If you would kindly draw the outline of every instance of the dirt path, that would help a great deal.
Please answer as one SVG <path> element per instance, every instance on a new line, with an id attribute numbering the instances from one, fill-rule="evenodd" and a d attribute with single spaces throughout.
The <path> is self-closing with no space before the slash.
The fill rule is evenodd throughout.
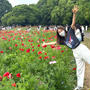
<path id="1" fill-rule="evenodd" d="M 90 64 L 89 66 L 86 62 L 86 66 L 85 77 L 85 89 L 83 90 L 90 90 Z M 84 43 L 90 50 L 90 33 L 85 33 L 85 39 Z"/>

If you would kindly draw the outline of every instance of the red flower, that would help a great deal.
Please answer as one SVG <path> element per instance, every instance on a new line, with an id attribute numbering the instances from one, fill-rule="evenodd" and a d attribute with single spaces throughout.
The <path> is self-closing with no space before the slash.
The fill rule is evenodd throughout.
<path id="1" fill-rule="evenodd" d="M 34 46 L 31 47 L 34 48 Z"/>
<path id="2" fill-rule="evenodd" d="M 12 86 L 15 87 L 16 87 L 16 83 L 13 83 Z"/>
<path id="3" fill-rule="evenodd" d="M 24 51 L 24 49 L 23 48 L 19 48 L 20 51 Z"/>
<path id="4" fill-rule="evenodd" d="M 9 39 L 8 41 L 10 41 Z"/>
<path id="5" fill-rule="evenodd" d="M 33 40 L 30 41 L 33 42 Z"/>
<path id="6" fill-rule="evenodd" d="M 46 56 L 45 58 L 44 56 L 44 59 L 48 59 L 49 57 L 50 56 Z"/>
<path id="7" fill-rule="evenodd" d="M 20 73 L 19 73 L 15 75 L 18 77 L 21 77 Z"/>
<path id="8" fill-rule="evenodd" d="M 40 43 L 39 45 L 36 47 L 40 47 Z"/>
<path id="9" fill-rule="evenodd" d="M 48 46 L 46 45 L 45 45 L 41 47 L 43 47 L 44 48 Z"/>
<path id="10" fill-rule="evenodd" d="M 30 42 L 30 40 L 27 41 Z"/>
<path id="11" fill-rule="evenodd" d="M 22 43 L 22 46 L 24 46 L 24 43 Z"/>
<path id="12" fill-rule="evenodd" d="M 73 68 L 73 70 L 76 70 L 76 68 Z"/>
<path id="13" fill-rule="evenodd" d="M 34 52 L 34 49 L 31 50 Z"/>
<path id="14" fill-rule="evenodd" d="M 27 47 L 26 44 L 25 47 Z"/>
<path id="15" fill-rule="evenodd" d="M 47 53 L 44 54 L 47 55 Z"/>
<path id="16" fill-rule="evenodd" d="M 42 39 L 42 41 L 45 41 L 45 39 Z"/>
<path id="17" fill-rule="evenodd" d="M 40 59 L 42 59 L 41 55 L 39 58 Z"/>
<path id="18" fill-rule="evenodd" d="M 63 51 L 65 50 L 61 50 L 61 53 L 65 52 Z"/>
<path id="19" fill-rule="evenodd" d="M 39 50 L 38 55 L 43 53 L 40 51 Z"/>
<path id="20" fill-rule="evenodd" d="M 30 51 L 30 49 L 28 49 L 27 48 L 26 53 L 29 53 Z"/>
<path id="21" fill-rule="evenodd" d="M 15 44 L 15 48 L 16 47 L 19 45 Z"/>
<path id="22" fill-rule="evenodd" d="M 9 76 L 9 72 L 5 72 L 7 73 L 4 73 L 3 77 L 7 77 L 6 76 L 8 77 Z"/>
<path id="23" fill-rule="evenodd" d="M 1 82 L 3 78 L 1 77 L 3 76 L 0 76 L 0 80 Z"/>
<path id="24" fill-rule="evenodd" d="M 12 39 L 15 40 L 15 37 Z"/>
<path id="25" fill-rule="evenodd" d="M 57 36 L 53 37 L 56 38 L 57 38 Z"/>
<path id="26" fill-rule="evenodd" d="M 56 56 L 52 56 L 52 59 L 56 58 L 54 57 Z"/>
<path id="27" fill-rule="evenodd" d="M 55 48 L 55 46 L 53 45 L 49 45 L 52 47 L 50 48 Z"/>
<path id="28" fill-rule="evenodd" d="M 5 53 L 2 51 L 0 51 L 0 53 Z"/>

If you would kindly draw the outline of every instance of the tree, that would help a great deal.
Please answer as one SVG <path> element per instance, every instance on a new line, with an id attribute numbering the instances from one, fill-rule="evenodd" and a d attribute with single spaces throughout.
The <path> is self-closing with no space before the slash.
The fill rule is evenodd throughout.
<path id="1" fill-rule="evenodd" d="M 38 22 L 36 18 L 37 18 L 37 14 L 38 10 L 27 5 L 20 5 L 15 7 L 14 7 L 11 12 L 8 13 L 3 16 L 1 20 L 2 20 L 2 23 L 6 25 L 11 25 L 15 24 L 18 25 L 16 24 L 21 25 L 27 25 L 31 24 L 31 25 L 39 23 Z"/>
<path id="2" fill-rule="evenodd" d="M 74 5 L 78 5 L 79 7 L 79 13 L 78 11 L 77 16 L 76 23 L 79 24 L 85 24 L 89 25 L 90 23 L 90 11 L 89 13 L 90 7 L 90 0 L 39 0 L 39 2 L 35 5 L 36 4 L 24 5 L 20 5 L 13 8 L 12 11 L 11 11 L 3 16 L 2 19 L 2 23 L 6 25 L 10 25 L 14 24 L 25 25 L 31 24 L 32 25 L 36 25 L 40 24 L 45 25 L 50 25 L 52 24 L 57 25 L 61 25 L 59 24 L 63 25 L 68 24 L 70 25 L 72 22 L 72 9 Z"/>
<path id="3" fill-rule="evenodd" d="M 11 4 L 6 0 L 0 0 L 0 24 L 1 22 L 1 18 L 5 13 L 9 12 L 12 8 Z"/>

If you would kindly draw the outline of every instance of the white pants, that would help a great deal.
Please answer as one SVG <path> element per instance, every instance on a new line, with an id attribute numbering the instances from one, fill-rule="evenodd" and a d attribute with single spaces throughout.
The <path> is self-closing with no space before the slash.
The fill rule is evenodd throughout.
<path id="1" fill-rule="evenodd" d="M 77 72 L 76 70 L 77 74 L 77 86 L 83 87 L 84 81 L 85 65 L 85 63 L 86 61 L 89 65 L 90 63 L 90 51 L 85 45 L 81 44 L 77 47 L 78 48 L 72 49 L 74 57 L 75 57 L 77 68 Z"/>

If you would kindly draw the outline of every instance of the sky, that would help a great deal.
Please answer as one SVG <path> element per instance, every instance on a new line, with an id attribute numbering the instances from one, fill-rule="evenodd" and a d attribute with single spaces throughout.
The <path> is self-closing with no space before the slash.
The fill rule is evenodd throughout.
<path id="1" fill-rule="evenodd" d="M 11 4 L 13 7 L 17 5 L 24 4 L 35 4 L 40 0 L 8 0 Z"/>

